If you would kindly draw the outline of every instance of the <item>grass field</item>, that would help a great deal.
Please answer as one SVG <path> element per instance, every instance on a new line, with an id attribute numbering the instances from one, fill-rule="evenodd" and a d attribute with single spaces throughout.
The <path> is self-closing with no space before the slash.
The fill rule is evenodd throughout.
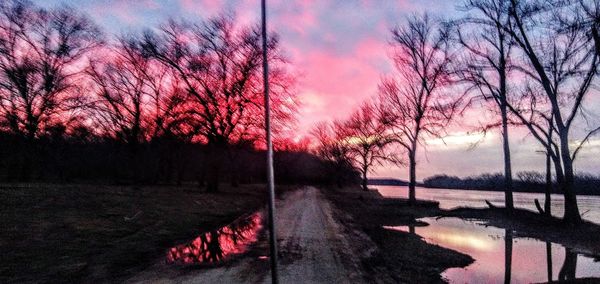
<path id="1" fill-rule="evenodd" d="M 206 193 L 194 186 L 142 186 L 138 187 L 120 186 L 83 185 L 20 184 L 16 185 L 0 185 L 0 264 L 0 283 L 15 282 L 80 282 L 117 281 L 142 269 L 164 256 L 168 248 L 180 242 L 192 239 L 197 233 L 219 227 L 233 220 L 242 214 L 256 210 L 265 204 L 266 199 L 264 186 L 241 186 L 236 188 L 223 186 L 220 193 Z"/>

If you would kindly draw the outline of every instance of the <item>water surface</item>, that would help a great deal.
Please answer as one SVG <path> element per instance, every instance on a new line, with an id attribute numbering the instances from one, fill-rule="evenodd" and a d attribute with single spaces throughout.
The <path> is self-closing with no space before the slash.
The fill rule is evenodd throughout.
<path id="1" fill-rule="evenodd" d="M 224 227 L 203 233 L 189 243 L 181 244 L 171 248 L 167 253 L 166 262 L 172 264 L 215 264 L 226 260 L 232 256 L 241 254 L 247 250 L 249 245 L 257 241 L 258 233 L 262 227 L 262 214 L 258 212 L 249 216 L 243 217 Z"/>
<path id="2" fill-rule="evenodd" d="M 451 209 L 457 207 L 486 208 L 485 199 L 496 205 L 500 206 L 504 206 L 504 192 L 494 191 L 459 190 L 453 189 L 437 189 L 417 187 L 416 192 L 417 199 L 432 200 L 440 202 L 440 208 L 445 209 Z M 600 224 L 600 196 L 585 196 L 581 195 L 577 197 L 579 208 L 583 219 Z M 515 192 L 513 195 L 515 207 L 531 210 L 537 212 L 533 199 L 538 199 L 542 205 L 544 202 L 544 193 L 527 193 Z M 378 190 L 384 197 L 398 197 L 407 198 L 408 194 L 408 186 L 371 186 Z M 552 215 L 562 217 L 564 210 L 564 199 L 562 195 L 558 194 L 552 194 Z"/>
<path id="3" fill-rule="evenodd" d="M 600 263 L 592 258 L 578 254 L 558 244 L 527 238 L 514 237 L 512 231 L 484 225 L 480 222 L 451 217 L 452 218 L 424 218 L 418 219 L 431 225 L 423 227 L 392 226 L 384 228 L 404 231 L 418 234 L 430 243 L 435 244 L 467 254 L 475 259 L 474 263 L 464 268 L 454 268 L 448 269 L 441 275 L 451 283 L 502 283 L 507 279 L 513 283 L 535 283 L 562 280 L 568 280 L 591 277 L 600 277 Z"/>

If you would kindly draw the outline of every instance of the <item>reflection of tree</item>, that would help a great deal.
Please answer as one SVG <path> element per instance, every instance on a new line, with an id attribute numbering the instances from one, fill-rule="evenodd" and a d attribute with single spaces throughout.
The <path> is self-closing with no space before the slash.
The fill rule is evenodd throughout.
<path id="1" fill-rule="evenodd" d="M 574 280 L 576 279 L 577 255 L 577 254 L 573 252 L 570 248 L 565 248 L 565 260 L 561 269 L 559 272 L 558 279 L 559 281 Z"/>
<path id="2" fill-rule="evenodd" d="M 170 249 L 167 255 L 167 263 L 173 263 L 191 264 L 194 263 L 215 263 L 223 260 L 230 255 L 242 252 L 245 246 L 255 241 L 257 232 L 261 225 L 261 214 L 255 214 L 250 216 L 236 221 L 229 225 L 213 231 L 207 232 L 194 239 L 191 243 L 177 246 Z"/>
<path id="3" fill-rule="evenodd" d="M 509 229 L 505 229 L 505 274 L 504 283 L 511 283 L 512 253 L 512 243 L 513 239 L 512 230 Z"/>
<path id="4" fill-rule="evenodd" d="M 547 263 L 547 268 L 548 282 L 552 282 L 553 271 L 552 266 L 552 250 L 551 243 L 547 241 L 546 244 Z"/>

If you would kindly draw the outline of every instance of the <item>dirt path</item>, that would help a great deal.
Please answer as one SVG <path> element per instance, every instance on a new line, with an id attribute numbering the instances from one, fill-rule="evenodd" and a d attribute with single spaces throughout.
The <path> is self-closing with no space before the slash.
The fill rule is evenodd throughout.
<path id="1" fill-rule="evenodd" d="M 328 200 L 314 187 L 307 187 L 290 193 L 284 199 L 277 202 L 276 220 L 280 259 L 279 275 L 281 283 L 354 283 L 362 279 L 359 267 L 359 257 L 354 257 L 354 252 L 343 226 L 338 223 L 333 216 L 333 210 Z M 271 283 L 270 272 L 266 266 L 267 261 L 259 261 L 249 257 L 237 261 L 231 266 L 196 271 L 182 274 L 171 272 L 164 268 L 155 267 L 144 273 L 133 278 L 130 282 L 179 283 Z"/>
<path id="2" fill-rule="evenodd" d="M 309 187 L 293 193 L 278 209 L 277 227 L 280 249 L 283 255 L 297 255 L 297 259 L 288 264 L 284 262 L 279 270 L 282 283 L 296 283 L 300 280 L 305 283 L 349 283 L 358 277 L 355 268 L 350 268 L 356 264 L 350 261 L 348 253 L 352 251 L 344 234 L 341 225 L 333 218 L 331 205 L 315 187 Z"/>

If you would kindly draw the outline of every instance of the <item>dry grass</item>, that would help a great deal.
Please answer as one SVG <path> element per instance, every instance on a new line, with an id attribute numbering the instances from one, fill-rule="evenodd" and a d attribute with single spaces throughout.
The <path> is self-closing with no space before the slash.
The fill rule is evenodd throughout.
<path id="1" fill-rule="evenodd" d="M 1 253 L 0 282 L 93 282 L 104 281 L 111 282 L 141 270 L 162 257 L 170 246 L 193 238 L 198 232 L 219 227 L 243 214 L 257 209 L 265 204 L 265 190 L 263 185 L 233 187 L 223 186 L 220 193 L 205 193 L 194 186 L 143 186 L 61 185 L 36 184 L 32 185 L 0 185 L 0 247 Z"/>

